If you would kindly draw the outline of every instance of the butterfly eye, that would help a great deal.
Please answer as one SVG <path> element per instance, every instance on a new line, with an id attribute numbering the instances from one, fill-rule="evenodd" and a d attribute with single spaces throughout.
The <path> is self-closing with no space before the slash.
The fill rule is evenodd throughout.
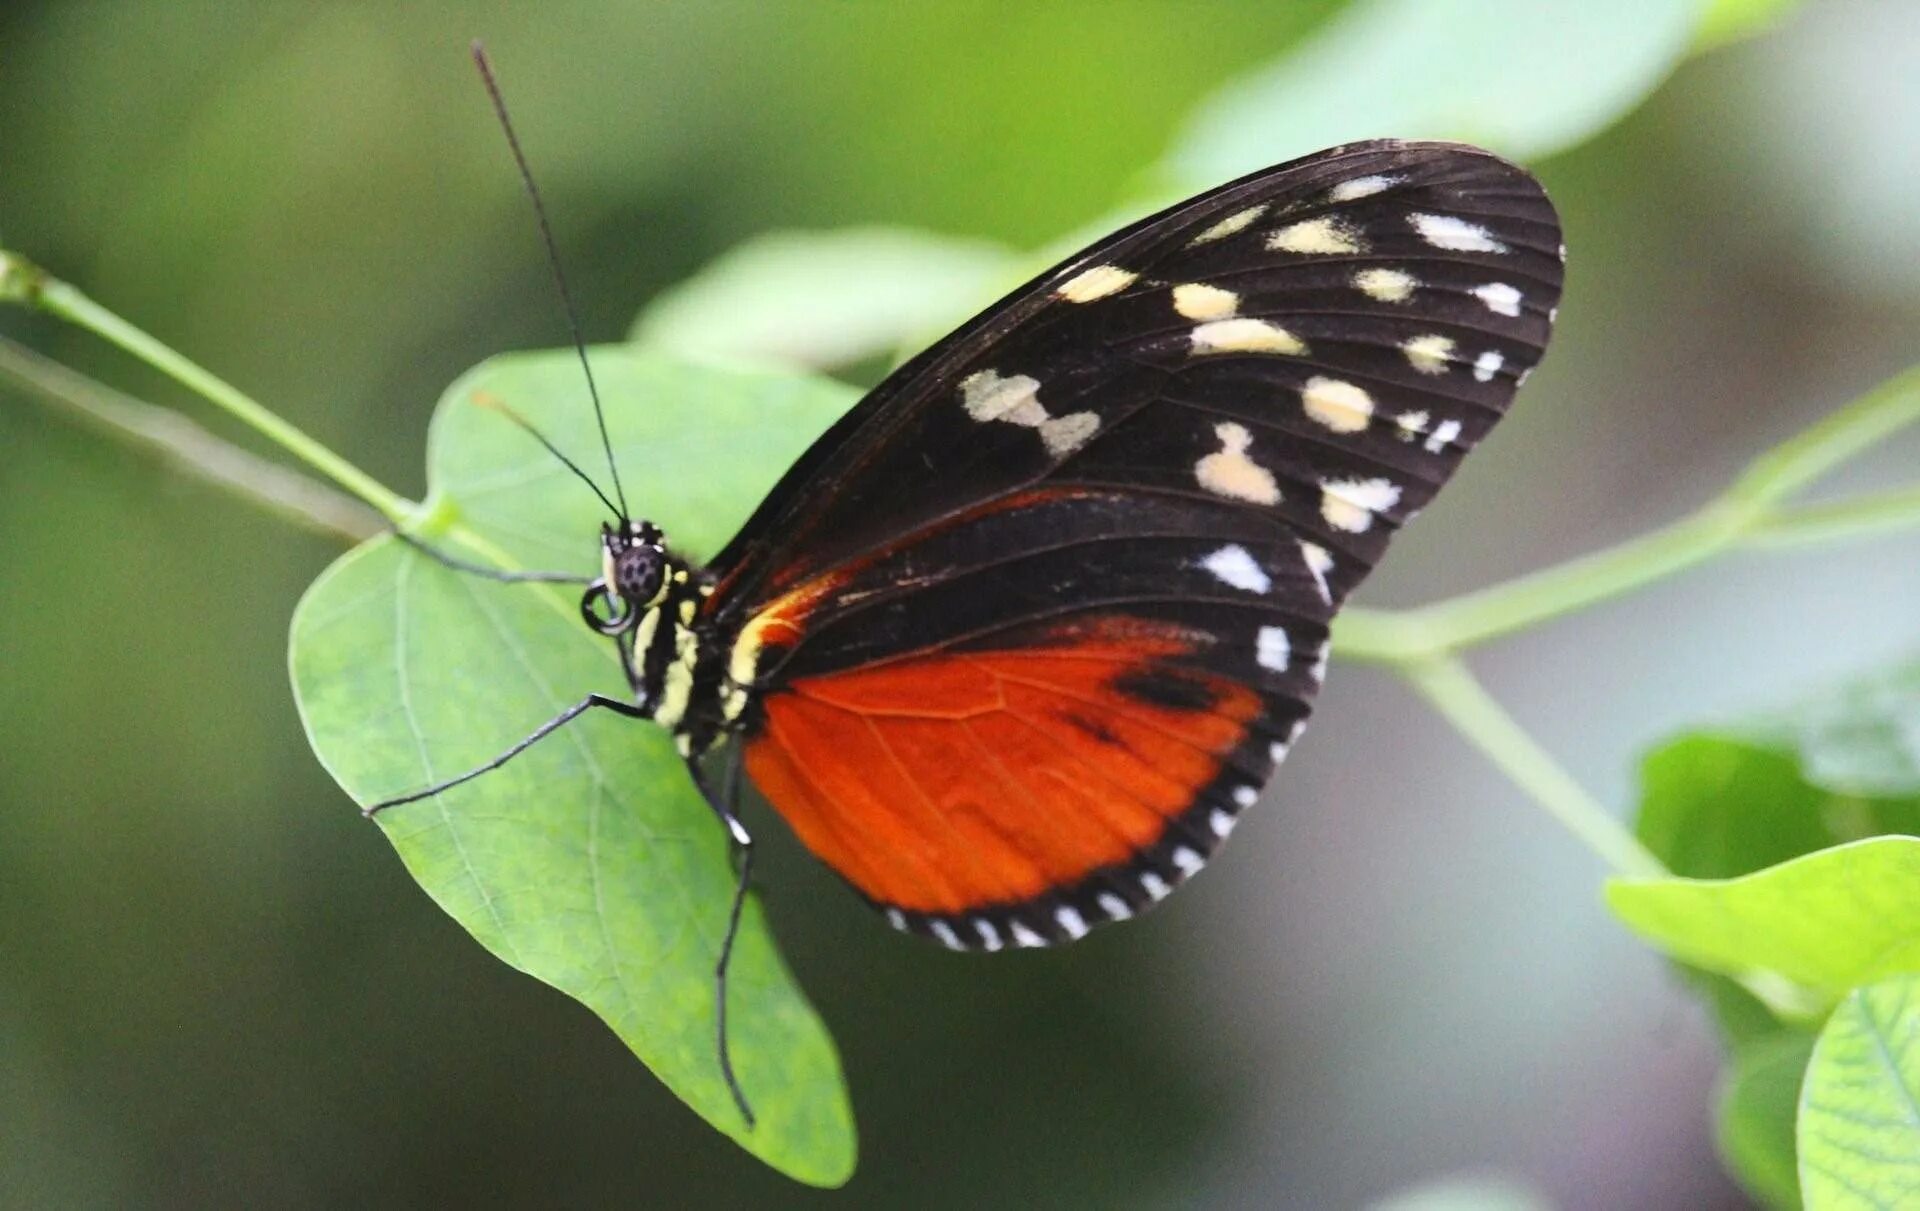
<path id="1" fill-rule="evenodd" d="M 636 545 L 625 548 L 614 556 L 612 585 L 621 597 L 634 606 L 649 606 L 655 604 L 663 584 L 665 569 L 664 553 L 659 547 L 650 545 Z"/>

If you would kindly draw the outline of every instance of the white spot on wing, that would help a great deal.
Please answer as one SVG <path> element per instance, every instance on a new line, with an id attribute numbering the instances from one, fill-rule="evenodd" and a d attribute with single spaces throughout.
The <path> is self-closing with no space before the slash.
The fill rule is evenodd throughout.
<path id="1" fill-rule="evenodd" d="M 1437 453 L 1457 438 L 1461 430 L 1461 424 L 1455 420 L 1446 420 L 1437 425 L 1423 445 L 1428 452 Z"/>
<path id="2" fill-rule="evenodd" d="M 1381 515 L 1398 503 L 1402 490 L 1387 479 L 1376 477 L 1364 479 L 1323 480 L 1321 510 L 1323 518 L 1334 528 L 1353 533 L 1361 533 L 1369 529 L 1376 515 Z"/>
<path id="3" fill-rule="evenodd" d="M 1333 566 L 1332 558 L 1324 548 L 1312 543 L 1301 542 L 1300 546 L 1304 562 L 1314 579 L 1325 601 L 1331 602 L 1331 592 L 1327 577 Z"/>
<path id="4" fill-rule="evenodd" d="M 929 923 L 929 929 L 938 940 L 949 949 L 962 950 L 965 946 L 951 927 L 946 921 L 936 919 Z"/>
<path id="5" fill-rule="evenodd" d="M 1331 202 L 1350 202 L 1378 194 L 1398 183 L 1401 178 L 1383 175 L 1369 175 L 1342 182 L 1329 191 L 1328 197 Z"/>
<path id="6" fill-rule="evenodd" d="M 1122 921 L 1129 919 L 1132 915 L 1132 909 L 1122 898 L 1111 892 L 1100 893 L 1097 899 L 1098 904 L 1111 920 Z"/>
<path id="7" fill-rule="evenodd" d="M 1403 441 L 1409 441 L 1424 430 L 1430 418 L 1429 412 L 1423 410 L 1401 412 L 1395 419 L 1398 437 Z"/>
<path id="8" fill-rule="evenodd" d="M 892 928 L 904 932 L 907 928 L 907 922 L 902 912 L 897 908 L 887 908 L 884 916 Z"/>
<path id="9" fill-rule="evenodd" d="M 1083 411 L 1044 420 L 1037 428 L 1048 452 L 1057 458 L 1064 457 L 1086 443 L 1098 429 L 1100 424 L 1098 415 L 1090 411 Z"/>
<path id="10" fill-rule="evenodd" d="M 1171 888 L 1160 875 L 1152 871 L 1145 871 L 1139 877 L 1139 881 L 1142 887 L 1154 901 L 1164 900 L 1171 892 Z"/>
<path id="11" fill-rule="evenodd" d="M 1100 265 L 1082 271 L 1057 288 L 1056 293 L 1066 300 L 1077 303 L 1091 302 L 1123 290 L 1137 280 L 1137 274 L 1114 265 Z"/>
<path id="12" fill-rule="evenodd" d="M 1507 251 L 1506 246 L 1497 241 L 1485 227 L 1450 215 L 1416 213 L 1409 215 L 1409 221 L 1423 240 L 1432 246 L 1446 250 L 1503 253 Z"/>
<path id="13" fill-rule="evenodd" d="M 1470 292 L 1477 297 L 1493 312 L 1510 317 L 1516 317 L 1520 314 L 1521 292 L 1510 284 L 1497 282 L 1486 284 L 1475 288 Z"/>
<path id="14" fill-rule="evenodd" d="M 1204 865 L 1204 860 L 1198 852 L 1183 846 L 1175 849 L 1171 855 L 1171 859 L 1176 867 L 1185 874 L 1190 876 L 1198 872 Z"/>
<path id="15" fill-rule="evenodd" d="M 1407 339 L 1400 347 L 1415 371 L 1426 374 L 1440 374 L 1445 371 L 1455 345 L 1450 338 L 1436 334 L 1422 334 Z"/>
<path id="16" fill-rule="evenodd" d="M 1211 811 L 1209 817 L 1209 824 L 1213 832 L 1219 837 L 1223 839 L 1229 835 L 1233 829 L 1235 822 L 1234 816 L 1223 810 L 1215 808 Z"/>
<path id="17" fill-rule="evenodd" d="M 1291 656 L 1291 646 L 1288 634 L 1282 626 L 1262 626 L 1256 635 L 1256 659 L 1261 666 L 1274 671 L 1283 672 L 1289 667 Z"/>
<path id="18" fill-rule="evenodd" d="M 981 938 L 987 951 L 999 951 L 1005 945 L 998 930 L 992 922 L 984 918 L 975 918 L 974 923 L 976 931 Z"/>
<path id="19" fill-rule="evenodd" d="M 1484 382 L 1490 381 L 1501 368 L 1504 362 L 1501 352 L 1489 350 L 1479 355 L 1474 364 L 1473 376 L 1477 381 Z"/>
<path id="20" fill-rule="evenodd" d="M 1014 422 L 1036 424 L 1045 419 L 1045 411 L 1037 401 L 1038 380 L 1026 375 L 1003 376 L 988 368 L 971 374 L 961 382 L 962 402 L 970 418 L 983 423 L 1003 418 L 1012 413 L 1038 409 L 1040 417 L 1032 422 Z"/>
<path id="21" fill-rule="evenodd" d="M 1241 210 L 1230 215 L 1207 228 L 1194 237 L 1190 244 L 1195 245 L 1210 242 L 1236 234 L 1253 224 L 1268 208 L 1265 203 Z"/>
<path id="22" fill-rule="evenodd" d="M 1306 345 L 1290 332 L 1267 321 L 1249 318 L 1233 318 L 1198 324 L 1190 334 L 1191 352 L 1197 355 L 1227 353 L 1269 353 L 1299 355 L 1306 353 Z"/>
<path id="23" fill-rule="evenodd" d="M 1303 254 L 1330 255 L 1359 253 L 1364 249 L 1356 231 L 1349 225 L 1330 217 L 1321 217 L 1295 223 L 1270 233 L 1265 241 L 1269 249 Z"/>
<path id="24" fill-rule="evenodd" d="M 1070 906 L 1060 906 L 1055 913 L 1055 919 L 1070 938 L 1077 939 L 1083 937 L 1089 932 L 1089 928 L 1079 912 Z"/>
<path id="25" fill-rule="evenodd" d="M 1271 578 L 1247 550 L 1236 544 L 1229 544 L 1213 552 L 1202 561 L 1202 565 L 1218 579 L 1229 586 L 1258 594 L 1265 594 L 1271 589 Z"/>
<path id="26" fill-rule="evenodd" d="M 1242 785 L 1233 789 L 1232 796 L 1236 804 L 1243 809 L 1253 806 L 1257 801 L 1259 792 L 1257 788 L 1251 785 Z"/>
<path id="27" fill-rule="evenodd" d="M 1303 407 L 1309 417 L 1334 432 L 1344 434 L 1356 433 L 1366 429 L 1373 413 L 1373 401 L 1366 391 L 1352 383 L 1322 376 L 1308 378 L 1301 391 Z"/>
<path id="28" fill-rule="evenodd" d="M 1235 316 L 1239 303 L 1239 296 L 1234 292 L 1202 283 L 1187 283 L 1174 286 L 1171 293 L 1175 310 L 1186 318 L 1205 321 L 1226 319 Z"/>
<path id="29" fill-rule="evenodd" d="M 1279 503 L 1280 495 L 1274 476 L 1247 456 L 1253 435 L 1243 426 L 1233 422 L 1223 422 L 1215 425 L 1215 433 L 1222 443 L 1222 449 L 1201 458 L 1195 465 L 1196 479 L 1201 487 L 1219 496 L 1267 505 Z"/>
<path id="30" fill-rule="evenodd" d="M 1038 398 L 1039 381 L 1028 375 L 1003 376 L 990 368 L 970 374 L 960 385 L 963 406 L 971 418 L 980 423 L 999 421 L 1036 430 L 1048 452 L 1057 459 L 1063 457 L 1086 443 L 1100 427 L 1100 419 L 1095 412 L 1083 411 L 1053 418 Z"/>
<path id="31" fill-rule="evenodd" d="M 1022 947 L 1042 947 L 1046 945 L 1046 940 L 1020 921 L 1012 921 L 1010 925 L 1010 931 L 1016 944 Z"/>
<path id="32" fill-rule="evenodd" d="M 1402 302 L 1411 297 L 1419 282 L 1409 274 L 1399 270 L 1381 267 L 1375 267 L 1358 271 L 1352 278 L 1353 285 L 1373 299 L 1384 302 Z"/>

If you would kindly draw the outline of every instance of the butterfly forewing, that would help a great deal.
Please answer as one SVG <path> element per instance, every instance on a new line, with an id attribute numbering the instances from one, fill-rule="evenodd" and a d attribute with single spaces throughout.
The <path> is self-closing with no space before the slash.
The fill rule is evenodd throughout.
<path id="1" fill-rule="evenodd" d="M 1544 348 L 1561 283 L 1561 236 L 1550 203 L 1524 170 L 1469 147 L 1381 142 L 1341 148 L 1257 174 L 1138 223 L 1026 286 L 891 376 L 810 451 L 716 563 L 715 620 L 741 628 L 730 669 L 748 683 L 746 758 L 757 783 L 805 841 L 896 923 L 958 948 L 1054 942 L 1142 910 L 1200 867 L 1268 777 L 1305 719 L 1324 668 L 1327 625 L 1341 602 L 1504 411 Z"/>

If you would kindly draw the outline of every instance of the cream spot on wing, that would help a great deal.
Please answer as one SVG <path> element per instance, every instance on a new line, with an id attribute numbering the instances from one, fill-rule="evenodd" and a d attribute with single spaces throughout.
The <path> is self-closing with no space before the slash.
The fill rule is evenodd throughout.
<path id="1" fill-rule="evenodd" d="M 1057 458 L 1064 457 L 1081 447 L 1098 429 L 1100 424 L 1099 417 L 1091 411 L 1083 411 L 1043 421 L 1038 427 L 1042 440 L 1049 452 Z"/>
<path id="2" fill-rule="evenodd" d="M 1188 283 L 1175 286 L 1172 291 L 1173 304 L 1178 313 L 1187 318 L 1201 321 L 1226 319 L 1235 315 L 1239 304 L 1239 296 L 1233 292 L 1201 283 Z"/>
<path id="3" fill-rule="evenodd" d="M 1304 411 L 1311 419 L 1337 433 L 1350 434 L 1366 430 L 1375 408 L 1371 397 L 1365 390 L 1351 383 L 1322 376 L 1313 376 L 1302 386 L 1301 395 Z"/>
<path id="4" fill-rule="evenodd" d="M 1280 495 L 1274 476 L 1247 455 L 1253 436 L 1244 426 L 1233 422 L 1223 422 L 1215 425 L 1215 433 L 1222 443 L 1222 449 L 1201 458 L 1195 465 L 1196 478 L 1200 486 L 1216 495 L 1266 505 L 1278 504 Z"/>
<path id="5" fill-rule="evenodd" d="M 1504 283 L 1491 283 L 1474 288 L 1471 293 L 1477 297 L 1492 311 L 1498 314 L 1514 317 L 1520 315 L 1521 292 L 1511 285 Z"/>
<path id="6" fill-rule="evenodd" d="M 1049 453 L 1058 459 L 1081 447 L 1100 427 L 1100 419 L 1096 413 L 1083 411 L 1052 418 L 1038 398 L 1039 381 L 1027 375 L 1002 376 L 989 368 L 970 375 L 961 382 L 962 403 L 970 417 L 981 423 L 1000 421 L 1037 430 Z"/>
<path id="7" fill-rule="evenodd" d="M 961 382 L 962 403 L 970 417 L 979 422 L 993 421 L 1018 410 L 1028 414 L 1037 407 L 1040 411 L 1040 421 L 1045 419 L 1044 408 L 1040 408 L 1037 398 L 1038 380 L 1026 375 L 1003 376 L 988 368 L 971 374 Z"/>
<path id="8" fill-rule="evenodd" d="M 1328 197 L 1331 202 L 1349 202 L 1376 195 L 1398 183 L 1401 178 L 1383 175 L 1370 175 L 1342 182 L 1329 191 Z"/>
<path id="9" fill-rule="evenodd" d="M 1461 431 L 1461 424 L 1455 420 L 1446 420 L 1437 425 L 1423 445 L 1428 452 L 1437 453 L 1455 440 Z"/>
<path id="10" fill-rule="evenodd" d="M 1259 204 L 1242 210 L 1228 216 L 1202 231 L 1190 241 L 1190 245 L 1202 244 L 1225 238 L 1238 233 L 1253 224 L 1268 208 L 1266 204 Z"/>
<path id="11" fill-rule="evenodd" d="M 1507 251 L 1506 246 L 1497 241 L 1485 227 L 1450 215 L 1416 213 L 1409 215 L 1409 221 L 1423 240 L 1432 246 L 1446 250 L 1500 253 Z"/>
<path id="12" fill-rule="evenodd" d="M 1085 303 L 1109 296 L 1123 290 L 1137 280 L 1138 274 L 1113 265 L 1100 265 L 1082 271 L 1057 288 L 1056 293 L 1066 300 L 1077 303 Z"/>
<path id="13" fill-rule="evenodd" d="M 1266 241 L 1268 249 L 1304 254 L 1328 255 L 1357 253 L 1363 250 L 1358 234 L 1353 228 L 1330 217 L 1322 217 L 1302 221 L 1270 233 Z"/>
<path id="14" fill-rule="evenodd" d="M 1265 594 L 1271 589 L 1271 578 L 1247 550 L 1236 544 L 1229 544 L 1213 552 L 1202 561 L 1202 565 L 1218 579 L 1229 586 L 1258 594 Z"/>
<path id="15" fill-rule="evenodd" d="M 1262 626 L 1256 635 L 1256 660 L 1261 666 L 1274 671 L 1283 672 L 1288 669 L 1291 658 L 1291 643 L 1287 632 L 1282 626 Z"/>
<path id="16" fill-rule="evenodd" d="M 1418 285 L 1417 280 L 1405 272 L 1390 268 L 1376 267 L 1359 271 L 1352 278 L 1353 284 L 1369 297 L 1381 302 L 1402 302 L 1408 300 Z"/>
<path id="17" fill-rule="evenodd" d="M 1249 318 L 1234 318 L 1199 324 L 1191 332 L 1191 351 L 1197 355 L 1228 353 L 1268 353 L 1303 355 L 1307 346 L 1291 333 L 1267 321 Z"/>
<path id="18" fill-rule="evenodd" d="M 1414 369 L 1423 374 L 1442 374 L 1445 370 L 1454 350 L 1454 343 L 1450 338 L 1436 334 L 1424 334 L 1409 338 L 1400 347 Z"/>
<path id="19" fill-rule="evenodd" d="M 1477 381 L 1484 382 L 1490 381 L 1501 368 L 1504 362 L 1503 354 L 1489 350 L 1479 355 L 1474 364 L 1473 376 Z"/>
<path id="20" fill-rule="evenodd" d="M 1300 547 L 1304 562 L 1324 600 L 1331 603 L 1332 597 L 1330 585 L 1327 576 L 1334 566 L 1332 558 L 1325 548 L 1309 542 L 1300 542 Z"/>
<path id="21" fill-rule="evenodd" d="M 1366 479 L 1323 480 L 1321 510 L 1323 518 L 1334 528 L 1353 533 L 1361 533 L 1369 529 L 1375 517 L 1396 505 L 1401 497 L 1401 488 L 1384 478 L 1375 477 Z"/>
<path id="22" fill-rule="evenodd" d="M 1429 413 L 1424 410 L 1402 412 L 1395 419 L 1398 437 L 1403 441 L 1410 441 L 1418 434 L 1424 430 L 1430 418 Z"/>

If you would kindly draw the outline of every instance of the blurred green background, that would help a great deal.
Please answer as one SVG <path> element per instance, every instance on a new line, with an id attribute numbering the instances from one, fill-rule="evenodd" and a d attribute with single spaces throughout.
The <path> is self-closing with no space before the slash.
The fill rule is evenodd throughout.
<path id="1" fill-rule="evenodd" d="M 790 842 L 773 845 L 762 886 L 790 961 L 840 1039 L 861 1123 L 862 1169 L 839 1195 L 795 1188 L 698 1123 L 585 1010 L 493 961 L 430 904 L 310 756 L 286 688 L 285 629 L 295 598 L 337 551 L 4 390 L 0 391 L 0 1198 L 14 1206 L 417 1204 L 1354 1207 L 1449 1174 L 1502 1173 L 1563 1208 L 1745 1206 L 1713 1160 L 1706 1110 L 1717 1061 L 1708 1026 L 1659 963 L 1602 912 L 1594 863 L 1384 675 L 1337 667 L 1314 727 L 1250 824 L 1205 877 L 1159 914 L 1060 952 L 961 959 L 892 935 Z M 591 339 L 618 340 L 646 298 L 757 231 L 883 221 L 1040 247 L 1125 198 L 1202 97 L 1283 51 L 1339 6 L 1086 3 L 246 6 L 13 2 L 0 11 L 0 238 L 242 386 L 403 492 L 418 494 L 425 419 L 444 384 L 487 354 L 565 339 L 524 203 L 464 50 L 488 38 L 543 182 Z M 1562 207 L 1572 259 L 1557 346 L 1508 425 L 1361 595 L 1374 605 L 1411 605 L 1641 531 L 1701 500 L 1753 453 L 1907 365 L 1920 345 L 1919 9 L 1898 0 L 1828 0 L 1770 34 L 1693 59 L 1617 127 L 1536 167 Z M 1490 683 L 1590 787 L 1625 808 L 1635 753 L 1672 728 L 1757 707 L 1915 646 L 1920 544 L 1911 538 L 1789 556 L 1739 558 L 1492 649 L 1477 661 Z M 233 430 L 153 374 L 50 321 L 8 314 L 0 330 L 143 396 Z M 1910 440 L 1860 467 L 1847 487 L 1896 482 L 1917 460 Z"/>

